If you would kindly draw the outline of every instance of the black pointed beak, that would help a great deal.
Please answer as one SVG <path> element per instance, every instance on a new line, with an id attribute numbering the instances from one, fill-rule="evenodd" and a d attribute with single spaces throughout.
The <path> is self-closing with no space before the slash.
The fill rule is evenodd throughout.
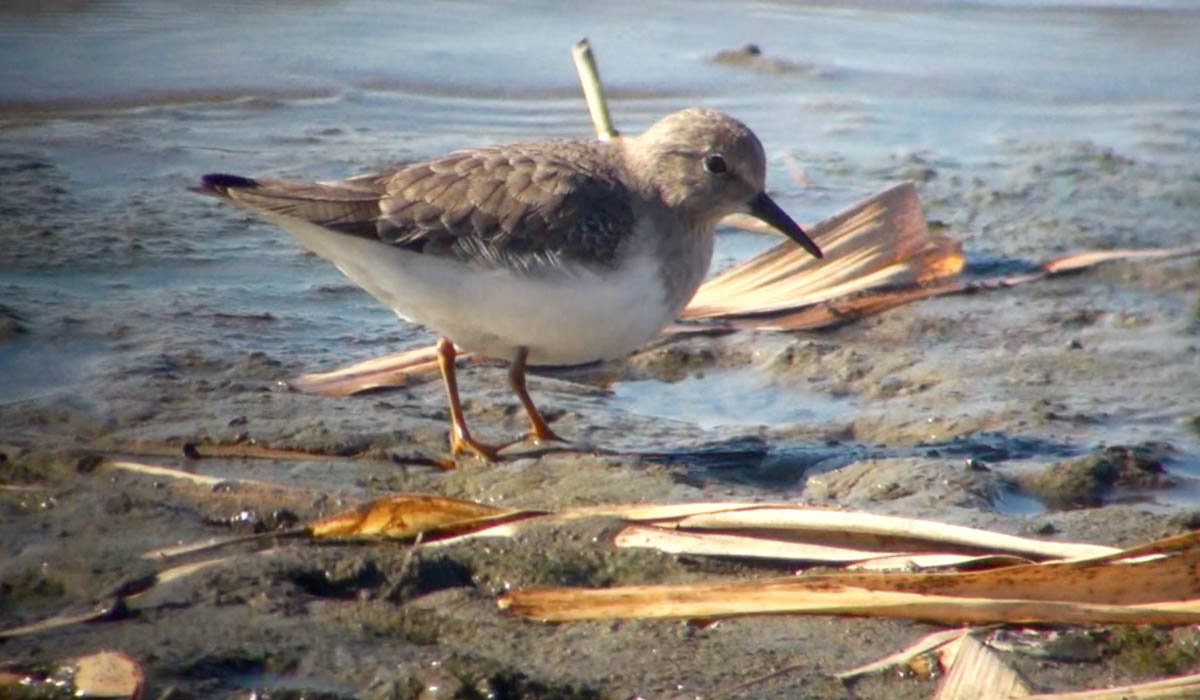
<path id="1" fill-rule="evenodd" d="M 763 221 L 790 238 L 816 258 L 823 258 L 823 254 L 819 247 L 804 232 L 785 211 L 784 211 L 763 191 L 750 201 L 747 205 L 747 211 L 750 215 Z"/>

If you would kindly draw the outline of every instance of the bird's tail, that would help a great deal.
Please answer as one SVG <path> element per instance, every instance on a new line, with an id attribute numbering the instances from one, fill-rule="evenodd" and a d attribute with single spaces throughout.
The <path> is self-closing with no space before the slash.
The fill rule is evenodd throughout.
<path id="1" fill-rule="evenodd" d="M 220 173 L 212 173 L 202 176 L 200 185 L 191 189 L 195 192 L 215 196 L 229 198 L 231 189 L 253 189 L 259 187 L 259 182 L 251 178 L 236 175 Z"/>

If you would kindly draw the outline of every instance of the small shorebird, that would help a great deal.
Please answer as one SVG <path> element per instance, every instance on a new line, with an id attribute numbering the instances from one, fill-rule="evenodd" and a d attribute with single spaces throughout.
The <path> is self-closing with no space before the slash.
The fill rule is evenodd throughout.
<path id="1" fill-rule="evenodd" d="M 571 365 L 623 356 L 655 336 L 682 310 L 703 280 L 711 259 L 715 224 L 729 213 L 744 212 L 767 222 L 819 258 L 822 251 L 764 191 L 765 155 L 759 139 L 741 122 L 716 111 L 690 108 L 667 116 L 638 137 L 608 141 L 548 141 L 461 151 L 384 174 L 365 175 L 338 182 L 304 183 L 218 174 L 204 175 L 201 192 L 227 198 L 290 231 L 305 247 L 336 265 L 346 276 L 403 317 L 438 332 L 438 361 L 449 398 L 452 454 L 470 452 L 491 461 L 503 447 L 475 440 L 464 422 L 455 378 L 455 347 L 510 362 L 508 380 L 533 425 L 526 440 L 560 440 L 538 412 L 525 387 L 526 364 Z"/>

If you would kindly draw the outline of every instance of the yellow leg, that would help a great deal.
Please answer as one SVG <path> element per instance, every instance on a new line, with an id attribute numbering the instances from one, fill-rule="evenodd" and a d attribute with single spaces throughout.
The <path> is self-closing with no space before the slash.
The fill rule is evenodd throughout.
<path id="1" fill-rule="evenodd" d="M 472 438 L 465 423 L 457 387 L 455 365 L 456 352 L 453 343 L 445 337 L 438 339 L 437 348 L 437 357 L 449 401 L 451 423 L 450 442 L 452 456 L 470 452 L 487 461 L 497 461 L 500 447 L 482 443 Z"/>
<path id="2" fill-rule="evenodd" d="M 531 430 L 526 438 L 540 444 L 551 441 L 566 442 L 563 438 L 557 435 L 546 423 L 527 392 L 525 377 L 528 348 L 520 347 L 517 356 L 510 365 L 508 373 L 509 383 L 525 410 L 531 422 Z"/>

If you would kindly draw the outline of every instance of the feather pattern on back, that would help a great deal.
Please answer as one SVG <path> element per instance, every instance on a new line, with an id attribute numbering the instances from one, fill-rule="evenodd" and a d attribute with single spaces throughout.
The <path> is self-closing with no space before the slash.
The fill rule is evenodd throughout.
<path id="1" fill-rule="evenodd" d="M 211 176 L 205 181 L 205 191 L 226 196 L 251 208 L 307 221 L 344 234 L 373 239 L 418 253 L 525 270 L 559 266 L 566 262 L 602 268 L 615 265 L 621 245 L 634 226 L 633 198 L 619 177 L 615 159 L 599 143 L 566 141 L 512 145 L 457 152 L 435 160 L 413 164 L 387 174 L 360 176 L 336 183 L 314 183 Z"/>

